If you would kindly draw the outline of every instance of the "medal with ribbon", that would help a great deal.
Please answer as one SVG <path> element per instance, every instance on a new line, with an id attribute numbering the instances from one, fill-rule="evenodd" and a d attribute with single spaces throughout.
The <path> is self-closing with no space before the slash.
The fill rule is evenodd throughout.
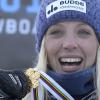
<path id="1" fill-rule="evenodd" d="M 58 100 L 74 100 L 74 98 L 66 91 L 56 82 L 49 76 L 44 72 L 37 69 L 29 68 L 30 69 L 26 70 L 25 74 L 26 74 L 31 82 L 30 84 L 29 84 L 32 89 L 33 87 L 33 100 L 41 100 L 42 97 L 42 100 L 44 100 L 43 97 L 44 99 L 43 94 L 44 93 L 43 88 L 44 88 L 48 91 Z"/>

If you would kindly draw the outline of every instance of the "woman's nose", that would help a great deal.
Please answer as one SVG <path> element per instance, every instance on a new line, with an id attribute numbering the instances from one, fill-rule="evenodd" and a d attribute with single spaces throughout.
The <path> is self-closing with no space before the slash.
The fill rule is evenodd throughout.
<path id="1" fill-rule="evenodd" d="M 78 46 L 77 41 L 74 36 L 65 36 L 63 39 L 63 44 L 62 42 L 63 48 L 70 50 L 76 49 Z"/>

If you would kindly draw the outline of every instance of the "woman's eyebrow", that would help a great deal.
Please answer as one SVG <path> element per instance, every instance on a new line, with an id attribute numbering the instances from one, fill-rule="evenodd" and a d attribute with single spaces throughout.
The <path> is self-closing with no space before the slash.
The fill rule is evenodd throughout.
<path id="1" fill-rule="evenodd" d="M 56 24 L 58 25 L 54 25 L 47 30 L 47 32 L 57 29 L 60 29 L 58 28 L 62 26 L 60 25 Z"/>
<path id="2" fill-rule="evenodd" d="M 87 27 L 85 28 L 90 29 L 94 30 L 89 24 L 83 23 L 79 23 L 78 25 L 79 27 L 82 26 Z"/>
<path id="3" fill-rule="evenodd" d="M 83 26 L 90 26 L 86 23 L 81 22 L 81 23 L 78 24 L 78 26 L 82 25 Z"/>

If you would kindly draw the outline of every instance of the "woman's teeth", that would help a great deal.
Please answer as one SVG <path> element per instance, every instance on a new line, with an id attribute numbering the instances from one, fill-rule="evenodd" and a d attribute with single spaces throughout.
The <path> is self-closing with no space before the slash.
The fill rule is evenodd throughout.
<path id="1" fill-rule="evenodd" d="M 72 65 L 76 64 L 74 65 L 79 64 L 82 62 L 82 58 L 61 58 L 60 61 L 61 64 L 65 65 L 66 64 L 71 65 L 74 64 Z"/>
<path id="2" fill-rule="evenodd" d="M 77 62 L 81 61 L 81 58 L 61 58 L 61 62 Z"/>

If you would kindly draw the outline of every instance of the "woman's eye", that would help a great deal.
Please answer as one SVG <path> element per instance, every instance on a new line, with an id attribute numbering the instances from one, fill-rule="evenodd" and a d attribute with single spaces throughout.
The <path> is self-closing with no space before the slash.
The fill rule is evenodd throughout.
<path id="1" fill-rule="evenodd" d="M 84 38 L 86 38 L 91 35 L 91 33 L 87 31 L 83 30 L 79 30 L 81 31 L 78 31 L 78 36 Z"/>
<path id="2" fill-rule="evenodd" d="M 62 35 L 62 32 L 60 31 L 54 31 L 49 34 L 52 35 L 57 36 Z"/>

